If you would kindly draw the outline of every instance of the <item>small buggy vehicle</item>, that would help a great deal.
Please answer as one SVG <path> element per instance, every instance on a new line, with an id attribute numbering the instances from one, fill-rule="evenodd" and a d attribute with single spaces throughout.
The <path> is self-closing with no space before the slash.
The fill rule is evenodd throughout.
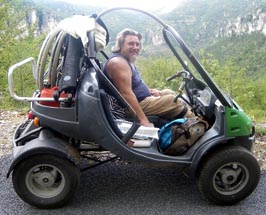
<path id="1" fill-rule="evenodd" d="M 31 205 L 41 208 L 51 208 L 60 207 L 70 200 L 79 184 L 80 172 L 118 158 L 133 162 L 153 165 L 174 166 L 186 171 L 192 177 L 196 178 L 200 190 L 211 202 L 221 205 L 232 205 L 242 200 L 251 194 L 257 186 L 260 176 L 260 168 L 256 159 L 252 154 L 255 130 L 251 120 L 236 103 L 221 90 L 205 70 L 176 31 L 155 15 L 138 9 L 130 8 L 111 8 L 91 17 L 77 16 L 63 20 L 56 29 L 49 34 L 44 41 L 36 65 L 33 58 L 29 58 L 10 67 L 8 76 L 10 95 L 17 100 L 30 102 L 29 117 L 16 130 L 13 137 L 13 159 L 6 177 L 12 173 L 12 179 L 15 191 L 21 199 Z M 157 22 L 161 27 L 164 40 L 183 69 L 172 76 L 169 80 L 178 77 L 182 79 L 177 96 L 192 107 L 195 114 L 208 122 L 209 128 L 200 139 L 183 154 L 176 156 L 164 154 L 158 144 L 157 132 L 167 120 L 156 116 L 147 116 L 156 127 L 151 129 L 141 126 L 136 117 L 126 120 L 127 129 L 123 129 L 123 120 L 117 120 L 112 109 L 112 105 L 107 98 L 110 93 L 119 103 L 130 109 L 131 108 L 108 78 L 102 72 L 103 62 L 97 57 L 101 54 L 108 59 L 104 50 L 108 41 L 108 29 L 100 18 L 116 10 L 131 10 L 145 15 Z M 20 66 L 30 62 L 39 88 L 31 97 L 21 97 L 14 92 L 13 73 Z M 141 147 L 128 146 L 129 141 L 136 140 L 140 133 L 149 144 Z M 112 156 L 105 159 L 98 159 L 93 154 L 103 150 L 110 151 Z M 94 161 L 85 166 L 80 164 L 83 157 Z"/>

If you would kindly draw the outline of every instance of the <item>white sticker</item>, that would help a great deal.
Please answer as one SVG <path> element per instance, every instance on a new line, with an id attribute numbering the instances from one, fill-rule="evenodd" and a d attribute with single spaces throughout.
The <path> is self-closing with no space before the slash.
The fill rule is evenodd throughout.
<path id="1" fill-rule="evenodd" d="M 64 79 L 64 81 L 68 81 L 71 80 L 71 76 L 65 76 Z"/>

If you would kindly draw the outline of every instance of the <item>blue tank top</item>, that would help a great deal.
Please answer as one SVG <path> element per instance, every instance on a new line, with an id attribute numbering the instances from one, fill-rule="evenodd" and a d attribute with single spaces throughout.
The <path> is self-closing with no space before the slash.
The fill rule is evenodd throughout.
<path id="1" fill-rule="evenodd" d="M 146 97 L 151 96 L 149 89 L 142 79 L 141 78 L 135 66 L 132 66 L 127 59 L 122 56 L 118 54 L 115 54 L 109 59 L 105 65 L 109 62 L 110 59 L 114 57 L 122 57 L 127 60 L 128 63 L 131 69 L 132 73 L 132 79 L 131 77 L 132 83 L 132 90 L 134 93 L 136 97 L 139 102 L 145 99 Z M 104 66 L 104 67 L 103 71 L 105 75 L 106 75 L 109 79 L 112 83 L 114 82 L 110 79 L 106 70 L 106 66 Z"/>

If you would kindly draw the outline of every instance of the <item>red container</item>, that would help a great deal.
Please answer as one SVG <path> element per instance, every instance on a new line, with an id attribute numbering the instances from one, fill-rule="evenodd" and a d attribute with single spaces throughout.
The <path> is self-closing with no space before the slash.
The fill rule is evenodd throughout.
<path id="1" fill-rule="evenodd" d="M 43 88 L 41 91 L 40 97 L 43 98 L 52 98 L 53 100 L 54 96 L 54 92 L 58 90 L 58 87 L 56 86 L 52 88 Z M 40 101 L 39 103 L 43 105 L 55 107 L 60 107 L 60 102 L 58 101 Z M 62 92 L 61 91 L 60 98 L 67 98 L 68 94 L 66 94 Z"/>

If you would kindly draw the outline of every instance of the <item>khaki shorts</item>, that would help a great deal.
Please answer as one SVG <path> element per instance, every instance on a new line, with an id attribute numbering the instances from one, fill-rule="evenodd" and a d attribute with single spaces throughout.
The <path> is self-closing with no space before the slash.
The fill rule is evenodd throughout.
<path id="1" fill-rule="evenodd" d="M 172 90 L 162 90 L 161 92 L 161 96 L 156 97 L 152 96 L 150 96 L 146 98 L 142 101 L 141 100 L 140 105 L 146 115 L 155 115 L 159 116 L 163 118 L 174 119 L 178 117 L 178 116 L 183 110 L 186 106 L 189 109 L 185 115 L 179 118 L 185 117 L 187 118 L 191 118 L 195 116 L 186 105 L 187 104 L 183 103 L 181 99 L 178 99 L 176 103 L 174 101 L 175 96 Z"/>

